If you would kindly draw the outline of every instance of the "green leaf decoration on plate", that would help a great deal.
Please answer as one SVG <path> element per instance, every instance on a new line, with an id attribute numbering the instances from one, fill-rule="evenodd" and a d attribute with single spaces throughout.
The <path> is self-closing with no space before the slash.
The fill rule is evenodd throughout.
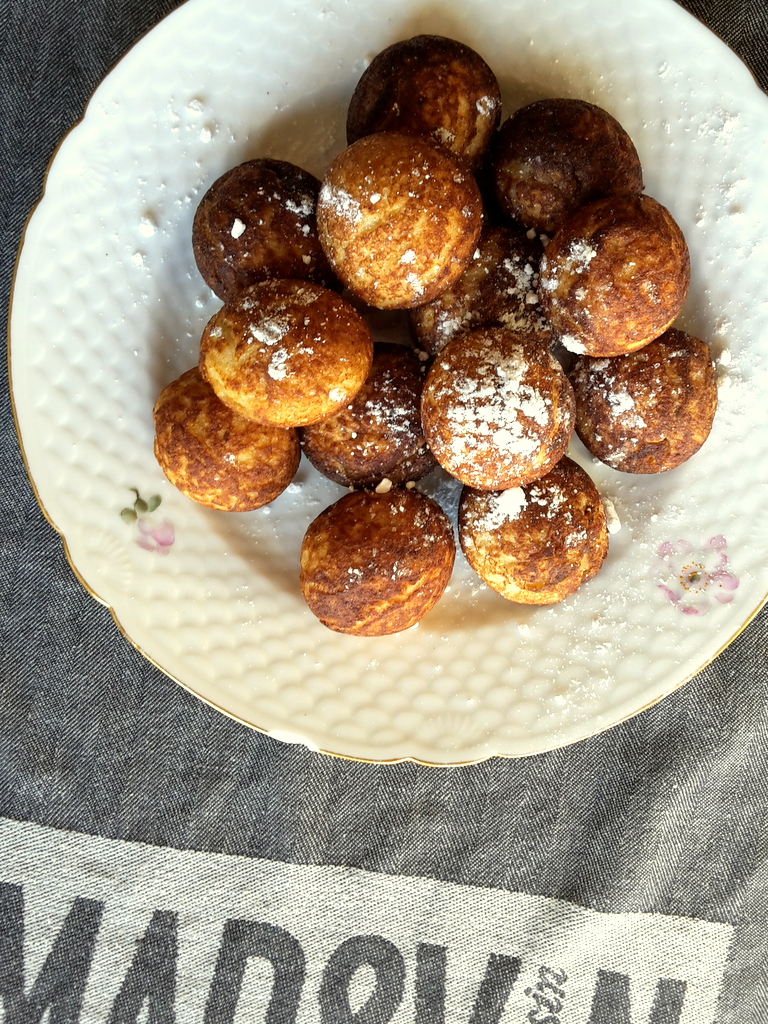
<path id="1" fill-rule="evenodd" d="M 133 505 L 122 509 L 120 513 L 121 519 L 128 525 L 135 525 L 137 529 L 135 539 L 136 544 L 143 549 L 161 555 L 167 555 L 175 540 L 175 530 L 173 524 L 166 518 L 155 515 L 161 503 L 161 497 L 156 494 L 145 500 L 136 488 L 130 488 L 136 496 Z"/>

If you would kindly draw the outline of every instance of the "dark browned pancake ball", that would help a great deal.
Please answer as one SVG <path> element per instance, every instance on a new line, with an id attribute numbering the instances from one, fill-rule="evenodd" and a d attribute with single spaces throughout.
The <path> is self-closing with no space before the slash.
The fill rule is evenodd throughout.
<path id="1" fill-rule="evenodd" d="M 429 135 L 454 155 L 465 160 L 473 169 L 478 167 L 499 123 L 501 114 L 501 94 L 495 75 L 486 62 L 471 48 L 453 39 L 435 35 L 419 35 L 395 43 L 378 54 L 364 72 L 352 96 L 347 116 L 347 140 L 350 144 L 367 135 L 383 131 L 393 131 Z"/>
<path id="2" fill-rule="evenodd" d="M 426 443 L 421 426 L 420 403 L 426 368 L 411 349 L 395 344 L 379 343 L 374 346 L 373 364 L 366 382 L 351 403 L 325 421 L 302 428 L 301 443 L 308 460 L 322 473 L 339 484 L 358 487 L 374 487 L 386 480 L 395 485 L 419 479 L 435 468 L 436 462 Z"/>
<path id="3" fill-rule="evenodd" d="M 319 182 L 313 175 L 289 162 L 264 158 L 247 161 L 231 169 L 217 179 L 204 195 L 197 209 L 193 223 L 192 240 L 194 256 L 202 277 L 219 298 L 228 302 L 251 283 L 274 278 L 308 279 L 332 287 L 337 283 L 320 245 L 317 233 L 315 211 Z"/>
<path id="4" fill-rule="evenodd" d="M 503 210 L 514 220 L 525 226 L 551 235 L 558 229 L 566 217 L 580 207 L 606 196 L 623 193 L 639 194 L 644 189 L 640 161 L 632 140 L 616 119 L 601 107 L 578 99 L 555 98 L 536 101 L 514 112 L 502 125 L 494 141 L 490 158 L 496 197 Z"/>
<path id="5" fill-rule="evenodd" d="M 379 636 L 399 632 L 417 623 L 438 601 L 450 580 L 455 557 L 455 542 L 451 522 L 436 502 L 415 490 L 396 489 L 382 495 L 369 491 L 350 492 L 321 513 L 308 527 L 301 549 L 300 588 L 310 609 L 324 625 L 335 631 L 362 636 Z"/>
<path id="6" fill-rule="evenodd" d="M 351 402 L 364 383 L 371 366 L 373 347 L 371 333 L 361 316 L 340 295 L 311 282 L 292 280 L 273 280 L 253 285 L 212 317 L 202 334 L 199 367 L 221 400 L 246 418 L 280 427 L 299 426 L 323 420 Z"/>
<path id="7" fill-rule="evenodd" d="M 526 604 L 545 605 L 562 601 L 598 572 L 608 552 L 608 533 L 605 512 L 599 493 L 587 473 L 565 456 L 546 476 L 528 485 L 500 491 L 486 491 L 464 488 L 460 499 L 458 525 L 460 543 L 471 567 L 494 590 L 510 601 Z"/>
<path id="8" fill-rule="evenodd" d="M 569 217 L 550 242 L 541 261 L 539 296 L 542 308 L 559 340 L 571 352 L 596 356 L 613 356 L 635 351 L 661 335 L 676 318 L 686 298 L 690 279 L 690 259 L 683 233 L 667 209 L 649 196 L 618 196 L 595 201 Z"/>
<path id="9" fill-rule="evenodd" d="M 703 341 L 672 327 L 659 338 L 635 353 L 613 359 L 577 356 L 569 373 L 577 401 L 576 430 L 586 447 L 597 459 L 622 472 L 647 474 L 662 472 L 680 465 L 697 452 L 709 435 L 717 406 L 717 388 L 711 352 Z"/>
<path id="10" fill-rule="evenodd" d="M 417 345 L 431 355 L 437 355 L 456 334 L 491 324 L 502 325 L 514 330 L 548 331 L 548 325 L 541 313 L 537 292 L 539 275 L 538 270 L 542 249 L 538 239 L 529 239 L 524 232 L 504 227 L 485 227 L 482 231 L 473 258 L 455 284 L 430 302 L 411 311 L 409 315 L 411 330 Z"/>
<path id="11" fill-rule="evenodd" d="M 274 500 L 290 483 L 299 465 L 300 451 L 297 431 L 256 424 L 234 412 L 220 401 L 195 366 L 162 390 L 154 408 L 155 437 L 154 450 L 157 460 L 168 479 L 186 496 L 207 507 L 227 511 L 241 512 L 258 508 Z"/>
<path id="12" fill-rule="evenodd" d="M 317 218 L 320 241 L 336 274 L 354 294 L 375 308 L 411 308 L 431 300 L 456 280 L 472 257 L 481 228 L 482 209 L 479 191 L 471 173 L 429 138 L 384 132 L 360 139 L 336 158 L 326 175 L 318 197 Z"/>
<path id="13" fill-rule="evenodd" d="M 422 420 L 424 432 L 433 454 L 444 469 L 463 483 L 479 489 L 502 489 L 521 485 L 546 474 L 563 455 L 573 434 L 575 413 L 573 390 L 542 336 L 495 327 L 481 329 L 458 336 L 449 342 L 430 367 L 422 396 Z"/>

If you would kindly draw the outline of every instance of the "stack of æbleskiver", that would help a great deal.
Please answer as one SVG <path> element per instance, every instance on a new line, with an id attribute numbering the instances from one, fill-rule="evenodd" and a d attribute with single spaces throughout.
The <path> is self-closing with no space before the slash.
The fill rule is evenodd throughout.
<path id="1" fill-rule="evenodd" d="M 543 99 L 514 112 L 501 126 L 501 95 L 494 73 L 476 52 L 455 40 L 426 35 L 395 43 L 372 60 L 354 91 L 348 111 L 347 148 L 333 161 L 322 183 L 293 164 L 267 158 L 242 163 L 215 181 L 198 205 L 192 243 L 201 274 L 224 304 L 203 330 L 199 364 L 164 389 L 155 406 L 156 456 L 168 478 L 187 496 L 216 509 L 245 512 L 273 500 L 291 481 L 303 452 L 320 472 L 351 490 L 311 522 L 301 550 L 300 588 L 312 612 L 331 629 L 358 635 L 383 635 L 413 626 L 436 603 L 450 580 L 455 555 L 454 527 L 439 505 L 414 485 L 438 464 L 462 484 L 457 534 L 469 564 L 488 585 L 513 602 L 547 605 L 562 600 L 598 571 L 608 551 L 608 533 L 603 503 L 590 477 L 565 454 L 575 430 L 594 457 L 623 472 L 654 473 L 674 468 L 696 452 L 709 433 L 717 402 L 711 355 L 704 343 L 671 326 L 685 301 L 691 269 L 685 239 L 669 212 L 644 192 L 639 156 L 628 134 L 606 110 L 577 99 Z M 401 344 L 373 344 L 364 309 L 407 310 L 411 336 Z"/>

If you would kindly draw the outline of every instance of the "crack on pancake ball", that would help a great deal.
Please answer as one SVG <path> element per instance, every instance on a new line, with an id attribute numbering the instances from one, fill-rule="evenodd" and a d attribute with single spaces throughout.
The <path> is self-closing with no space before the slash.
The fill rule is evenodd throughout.
<path id="1" fill-rule="evenodd" d="M 276 278 L 307 279 L 331 288 L 339 286 L 319 242 L 315 211 L 320 182 L 312 174 L 287 161 L 262 158 L 244 162 L 224 173 L 212 184 L 199 203 L 193 222 L 192 237 L 193 254 L 202 277 L 217 296 L 226 302 L 232 300 L 248 286 L 259 281 Z"/>
<path id="2" fill-rule="evenodd" d="M 301 547 L 300 589 L 310 609 L 323 624 L 334 631 L 362 636 L 379 636 L 399 632 L 416 624 L 437 603 L 449 582 L 455 558 L 455 542 L 451 522 L 437 503 L 415 490 L 395 489 L 383 494 L 360 490 L 346 495 L 325 510 L 310 524 Z"/>
<path id="3" fill-rule="evenodd" d="M 316 212 L 320 241 L 334 271 L 354 295 L 378 309 L 411 308 L 431 300 L 458 278 L 474 254 L 481 228 L 482 206 L 479 190 L 471 173 L 449 154 L 427 138 L 386 132 L 364 137 L 342 152 L 332 163 L 321 186 Z"/>
<path id="4" fill-rule="evenodd" d="M 608 532 L 605 511 L 597 489 L 587 473 L 569 458 L 563 457 L 547 475 L 527 485 L 499 491 L 483 491 L 466 487 L 462 491 L 459 507 L 458 530 L 461 547 L 471 567 L 490 587 L 508 600 L 518 603 L 544 605 L 562 601 L 598 572 L 608 552 Z"/>
<path id="5" fill-rule="evenodd" d="M 565 452 L 574 429 L 575 403 L 572 389 L 558 361 L 550 354 L 547 335 L 510 331 L 504 328 L 484 328 L 458 336 L 448 343 L 430 367 L 422 396 L 422 423 L 428 443 L 440 465 L 463 483 L 482 489 L 498 489 L 518 486 L 546 474 Z"/>
<path id="6" fill-rule="evenodd" d="M 606 198 L 584 207 L 568 218 L 548 245 L 540 265 L 539 298 L 548 321 L 564 347 L 573 353 L 597 356 L 621 355 L 639 349 L 661 335 L 678 315 L 687 295 L 690 279 L 690 259 L 683 233 L 667 209 L 654 199 L 644 195 Z"/>
<path id="7" fill-rule="evenodd" d="M 199 368 L 223 402 L 250 419 L 280 427 L 299 426 L 325 419 L 350 402 L 360 390 L 370 370 L 373 351 L 372 336 L 364 320 L 348 302 L 334 292 L 308 281 L 278 280 L 255 284 L 213 316 L 202 334 Z"/>
<path id="8" fill-rule="evenodd" d="M 675 328 L 670 328 L 662 336 L 636 352 L 625 356 L 609 358 L 576 357 L 569 373 L 577 402 L 576 431 L 585 446 L 595 458 L 622 472 L 646 474 L 665 472 L 682 464 L 697 452 L 709 436 L 717 406 L 717 388 L 714 367 L 709 348 L 703 341 Z"/>
<path id="9" fill-rule="evenodd" d="M 502 125 L 494 140 L 490 162 L 496 200 L 507 215 L 524 226 L 552 235 L 572 212 L 600 198 L 623 193 L 640 194 L 644 186 L 639 157 L 630 136 L 613 116 L 598 106 L 578 99 L 556 98 L 536 101 L 514 112 Z"/>
<path id="10" fill-rule="evenodd" d="M 223 404 L 194 367 L 163 389 L 154 407 L 155 440 L 154 450 L 157 461 L 168 479 L 181 492 L 198 503 L 218 510 L 240 512 L 256 509 L 274 500 L 293 479 L 300 461 L 300 449 L 297 431 L 258 424 L 246 419 Z"/>
<path id="11" fill-rule="evenodd" d="M 386 480 L 395 485 L 419 479 L 436 467 L 437 463 L 427 445 L 421 425 L 420 404 L 426 369 L 413 350 L 397 344 L 377 343 L 374 347 L 373 364 L 367 380 L 352 402 L 324 421 L 302 428 L 300 436 L 304 453 L 315 468 L 334 481 L 346 486 L 367 487 L 375 486 Z"/>
<path id="12" fill-rule="evenodd" d="M 361 77 L 352 95 L 347 114 L 347 140 L 350 145 L 365 136 L 382 131 L 393 131 L 416 135 L 426 135 L 475 169 L 479 166 L 501 118 L 501 94 L 496 76 L 486 62 L 471 47 L 452 39 L 435 35 L 419 35 L 395 43 L 377 54 Z"/>

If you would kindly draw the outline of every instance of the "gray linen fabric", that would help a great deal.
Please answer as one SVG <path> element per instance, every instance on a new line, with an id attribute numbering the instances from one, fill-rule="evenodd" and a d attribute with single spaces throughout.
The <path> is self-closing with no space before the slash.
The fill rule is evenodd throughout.
<path id="1" fill-rule="evenodd" d="M 248 963 L 261 957 L 276 964 L 268 1021 L 325 1020 L 527 1020 L 553 1024 L 666 1024 L 689 1020 L 696 997 L 717 1001 L 720 1024 L 768 1021 L 768 843 L 764 821 L 768 767 L 768 614 L 763 612 L 712 665 L 661 704 L 603 735 L 545 755 L 451 770 L 402 765 L 375 766 L 339 760 L 276 742 L 227 719 L 186 693 L 132 650 L 105 609 L 83 591 L 35 500 L 18 448 L 3 361 L 0 412 L 0 983 L 6 1022 L 39 1020 L 49 1005 L 51 1021 L 197 1019 L 234 1021 Z M 133 41 L 177 4 L 169 0 L 40 4 L 38 0 L 0 2 L 0 95 L 3 99 L 0 138 L 0 304 L 5 314 L 19 238 L 57 141 L 82 112 L 92 89 Z M 685 5 L 742 55 L 764 87 L 768 84 L 768 11 L 760 1 L 689 0 Z M 181 941 L 185 919 L 205 934 L 208 907 L 216 936 L 196 954 Z M 368 1003 L 353 1006 L 353 975 L 362 963 L 377 979 Z M 98 943 L 111 936 L 115 980 L 101 987 L 92 980 L 110 959 Z M 573 954 L 566 937 L 579 944 L 583 977 L 561 966 Z M 667 970 L 650 966 L 655 951 L 675 944 Z M 242 873 L 241 900 L 220 895 Z M 110 899 L 122 908 L 125 930 L 118 935 Z M 530 956 L 514 954 L 515 927 Z M 165 896 L 151 889 L 155 879 L 165 878 Z M 695 984 L 690 950 L 700 957 Z M 622 964 L 637 957 L 637 977 Z"/>

